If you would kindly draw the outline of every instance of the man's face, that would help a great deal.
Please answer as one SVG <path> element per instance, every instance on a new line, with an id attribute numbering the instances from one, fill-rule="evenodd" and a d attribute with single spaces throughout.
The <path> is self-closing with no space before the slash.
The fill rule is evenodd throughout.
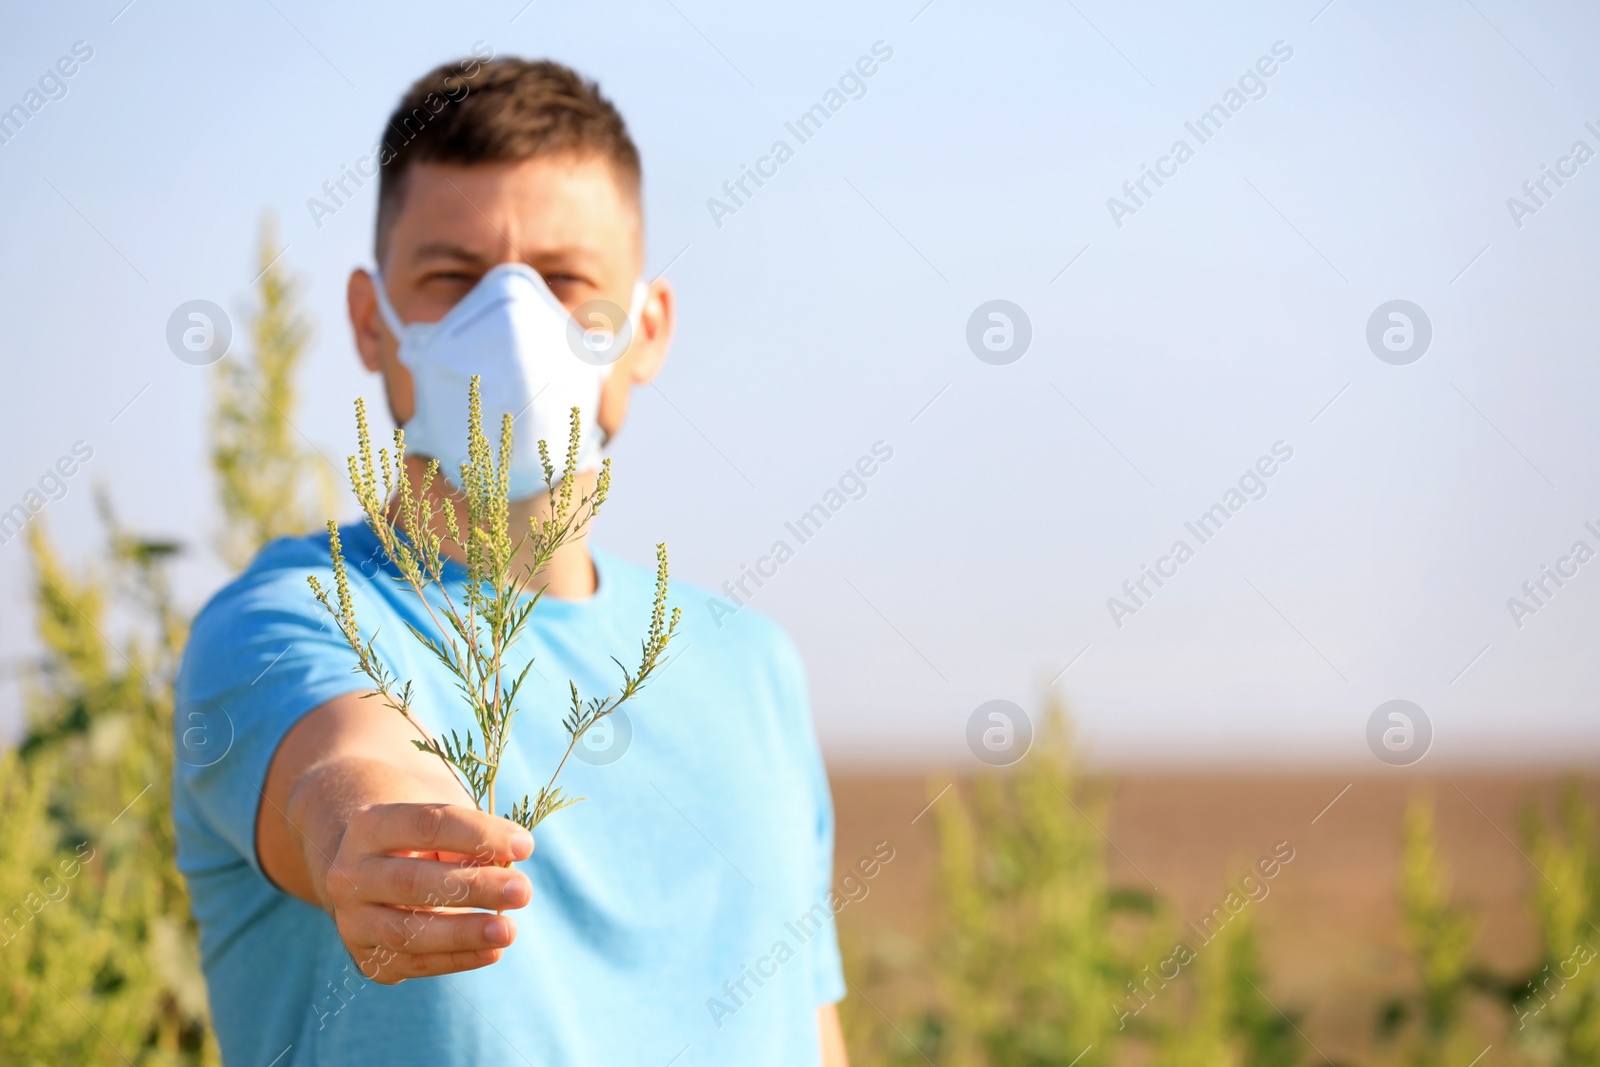
<path id="1" fill-rule="evenodd" d="M 540 273 L 555 296 L 569 310 L 600 297 L 627 309 L 643 262 L 642 229 L 637 203 L 617 184 L 609 163 L 597 157 L 556 156 L 502 164 L 464 165 L 417 163 L 408 172 L 402 205 L 392 223 L 381 269 L 393 308 L 404 322 L 433 322 L 443 317 L 494 265 L 521 261 Z M 608 435 L 620 428 L 631 387 L 653 378 L 666 354 L 673 323 L 673 295 L 666 281 L 652 282 L 633 342 L 606 382 L 597 421 Z M 397 360 L 397 344 L 378 314 L 373 276 L 359 269 L 351 275 L 347 296 L 357 345 L 367 368 L 383 372 L 392 415 L 402 426 L 416 410 L 410 372 Z"/>

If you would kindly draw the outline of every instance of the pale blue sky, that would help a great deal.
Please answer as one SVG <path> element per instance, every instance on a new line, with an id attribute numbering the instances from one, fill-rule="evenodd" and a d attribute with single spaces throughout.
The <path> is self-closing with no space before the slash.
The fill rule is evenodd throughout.
<path id="1" fill-rule="evenodd" d="M 163 341 L 168 314 L 190 298 L 245 308 L 259 213 L 275 210 L 317 328 L 300 427 L 338 462 L 351 445 L 350 400 L 377 391 L 357 365 L 342 318 L 343 277 L 368 257 L 374 186 L 317 227 L 305 202 L 365 152 L 409 80 L 483 40 L 498 53 L 556 57 L 599 79 L 629 120 L 645 160 L 650 270 L 666 269 L 681 295 L 682 327 L 659 389 L 644 389 L 616 451 L 617 487 L 599 539 L 637 560 L 668 540 L 677 577 L 716 588 L 754 562 L 878 440 L 894 455 L 754 598 L 794 633 L 809 663 L 821 737 L 837 761 L 964 759 L 967 716 L 994 697 L 1035 708 L 1053 680 L 1100 758 L 1375 765 L 1363 739 L 1369 713 L 1391 697 L 1417 701 L 1434 723 L 1434 760 L 1594 756 L 1600 561 L 1589 563 L 1518 629 L 1505 602 L 1599 525 L 1600 158 L 1586 163 L 1518 228 L 1505 202 L 1583 140 L 1600 151 L 1599 12 L 1591 4 L 1347 0 L 1190 6 L 895 4 L 721 5 L 698 0 L 337 7 L 285 0 L 226 5 L 118 0 L 6 14 L 0 41 L 0 108 L 16 103 L 79 40 L 94 54 L 0 151 L 0 364 L 0 509 L 11 506 L 78 439 L 95 455 L 43 515 L 73 553 L 94 546 L 90 483 L 103 479 L 135 525 L 197 541 L 181 573 L 184 599 L 198 605 L 225 573 L 206 545 L 216 525 L 203 439 L 208 371 L 178 362 Z M 1106 600 L 1152 563 L 1276 441 L 1294 456 L 1138 613 L 1116 626 Z M 968 315 L 991 298 L 1016 302 L 1032 320 L 1032 347 L 1007 367 L 980 363 L 965 343 Z M 1382 363 L 1366 345 L 1367 317 L 1392 298 L 1415 301 L 1432 320 L 1432 347 L 1407 367 Z M 11 668 L 30 651 L 24 550 L 0 546 L 0 653 Z M 803 146 L 784 130 L 880 40 L 894 56 Z M 1278 42 L 1293 54 L 1206 144 L 1185 129 Z M 782 137 L 796 153 L 720 227 L 706 202 Z M 1119 229 L 1106 203 L 1182 137 L 1195 152 Z M 13 669 L 0 715 L 15 716 Z"/>

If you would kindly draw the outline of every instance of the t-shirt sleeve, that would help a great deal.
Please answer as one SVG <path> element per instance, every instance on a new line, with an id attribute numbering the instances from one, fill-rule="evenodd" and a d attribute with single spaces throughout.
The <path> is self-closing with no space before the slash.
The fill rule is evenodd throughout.
<path id="1" fill-rule="evenodd" d="M 305 576 L 315 573 L 326 589 L 333 585 L 330 567 L 312 564 L 246 575 L 216 597 L 195 622 L 179 671 L 174 718 L 175 785 L 188 793 L 202 822 L 261 874 L 255 843 L 255 826 L 268 768 L 283 737 L 302 716 L 336 696 L 372 687 L 353 670 L 357 661 L 334 623 L 312 596 Z"/>
<path id="2" fill-rule="evenodd" d="M 825 925 L 811 941 L 814 999 L 818 1005 L 835 1003 L 845 998 L 846 988 L 834 914 L 834 813 L 829 781 L 815 733 L 803 660 L 791 641 L 785 636 L 782 643 L 790 682 L 786 688 L 794 697 L 789 713 L 800 738 L 795 750 L 804 754 L 815 813 L 815 866 L 810 899 L 827 903 Z"/>

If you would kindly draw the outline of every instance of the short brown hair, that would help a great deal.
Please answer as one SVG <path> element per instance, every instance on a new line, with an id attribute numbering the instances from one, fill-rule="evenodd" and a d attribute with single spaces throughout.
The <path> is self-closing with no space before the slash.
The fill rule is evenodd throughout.
<path id="1" fill-rule="evenodd" d="M 515 162 L 546 155 L 596 156 L 609 162 L 623 191 L 637 200 L 642 175 L 639 154 L 617 109 L 592 80 L 587 80 L 567 66 L 548 60 L 532 61 L 514 57 L 481 59 L 476 56 L 435 68 L 412 85 L 389 119 L 383 136 L 375 249 L 381 267 L 386 250 L 388 232 L 403 203 L 408 171 L 413 164 L 423 161 L 462 164 Z"/>

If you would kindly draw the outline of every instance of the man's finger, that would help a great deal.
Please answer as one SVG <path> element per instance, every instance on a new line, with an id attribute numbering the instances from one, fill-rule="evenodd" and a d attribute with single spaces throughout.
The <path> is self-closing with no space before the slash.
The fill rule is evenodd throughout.
<path id="1" fill-rule="evenodd" d="M 533 838 L 526 830 L 509 820 L 459 805 L 432 803 L 388 803 L 371 805 L 352 816 L 352 829 L 359 829 L 362 841 L 373 851 L 455 852 L 473 857 L 476 862 L 486 864 L 525 859 L 533 851 Z"/>
<path id="2" fill-rule="evenodd" d="M 531 901 L 532 887 L 527 877 L 516 869 L 493 866 L 466 866 L 426 859 L 375 855 L 362 864 L 359 879 L 363 898 L 376 903 L 426 907 L 457 907 L 496 910 L 522 908 Z"/>
<path id="3" fill-rule="evenodd" d="M 503 954 L 501 949 L 480 951 L 465 951 L 399 955 L 386 967 L 380 978 L 403 979 L 437 976 L 481 968 L 499 960 Z"/>
<path id="4" fill-rule="evenodd" d="M 364 906 L 340 924 L 340 933 L 349 943 L 372 946 L 392 953 L 409 955 L 487 951 L 504 949 L 516 938 L 516 926 L 510 917 L 479 912 L 451 913 L 415 911 L 379 906 Z"/>

